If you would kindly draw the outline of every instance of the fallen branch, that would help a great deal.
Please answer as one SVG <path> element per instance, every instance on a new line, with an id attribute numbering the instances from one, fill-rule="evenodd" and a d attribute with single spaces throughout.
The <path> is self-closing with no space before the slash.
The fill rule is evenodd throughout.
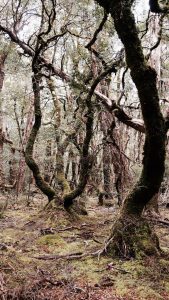
<path id="1" fill-rule="evenodd" d="M 69 260 L 70 259 L 82 258 L 83 257 L 89 255 L 88 253 L 76 252 L 74 253 L 69 254 L 57 255 L 44 255 L 36 257 L 33 257 L 40 260 L 56 260 L 65 258 Z"/>
<path id="2" fill-rule="evenodd" d="M 168 222 L 164 220 L 158 219 L 149 219 L 149 221 L 157 223 L 160 223 L 164 225 L 169 226 L 169 222 Z"/>
<path id="3" fill-rule="evenodd" d="M 75 252 L 75 253 L 59 255 L 42 255 L 34 257 L 33 258 L 41 260 L 57 260 L 67 258 L 65 259 L 70 260 L 82 258 L 89 256 L 100 256 L 100 250 L 92 253 Z"/>

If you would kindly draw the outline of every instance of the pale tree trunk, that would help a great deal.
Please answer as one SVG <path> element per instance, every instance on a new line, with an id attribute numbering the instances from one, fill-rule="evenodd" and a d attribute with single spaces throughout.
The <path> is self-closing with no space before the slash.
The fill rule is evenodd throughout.
<path id="1" fill-rule="evenodd" d="M 0 190 L 3 191 L 4 189 L 5 180 L 4 175 L 3 160 L 3 143 L 4 145 L 3 141 L 3 137 L 2 130 L 0 127 Z"/>
<path id="2" fill-rule="evenodd" d="M 25 174 L 26 166 L 24 154 L 25 149 L 31 130 L 33 125 L 34 111 L 33 102 L 34 104 L 34 100 L 32 97 L 30 100 L 30 104 L 28 112 L 27 118 L 23 135 L 22 140 L 20 145 L 22 150 L 20 159 L 19 163 L 17 179 L 16 189 L 17 195 L 23 191 L 25 179 Z"/>
<path id="3" fill-rule="evenodd" d="M 62 115 L 60 104 L 56 93 L 56 89 L 55 84 L 53 79 L 51 78 L 48 82 L 48 86 L 53 100 L 54 108 L 55 132 L 56 142 L 57 146 L 56 157 L 55 178 L 58 190 L 58 193 L 60 189 L 61 191 L 60 196 L 59 194 L 60 199 L 63 199 L 63 196 L 71 191 L 70 186 L 65 176 L 64 167 L 64 154 L 68 146 L 70 141 L 69 137 L 62 140 L 62 136 L 60 132 L 61 120 L 61 113 Z"/>
<path id="4" fill-rule="evenodd" d="M 2 104 L 2 100 L 1 93 L 3 86 L 5 74 L 4 71 L 5 66 L 5 62 L 9 53 L 11 46 L 12 43 L 10 43 L 10 45 L 6 48 L 3 49 L 0 53 L 0 190 L 4 190 L 5 180 L 3 164 L 3 148 L 5 140 L 5 134 L 3 131 L 3 121 Z"/>
<path id="5" fill-rule="evenodd" d="M 118 201 L 118 205 L 121 206 L 123 197 L 125 193 L 125 189 L 127 188 L 130 181 L 130 177 L 128 167 L 128 162 L 123 152 L 120 135 L 117 130 L 115 120 L 113 115 L 108 112 L 102 112 L 101 117 L 101 129 L 103 132 L 103 165 L 104 187 L 104 191 L 106 192 L 110 199 L 112 199 L 112 193 L 115 186 Z M 112 173 L 111 165 L 113 168 L 114 177 Z M 113 184 L 113 176 L 114 178 L 114 187 Z"/>
<path id="6" fill-rule="evenodd" d="M 145 206 L 159 190 L 163 178 L 165 157 L 165 147 L 166 129 L 164 119 L 160 111 L 159 100 L 156 84 L 156 71 L 146 64 L 137 30 L 135 23 L 134 17 L 131 11 L 131 7 L 134 1 L 108 1 L 98 0 L 97 2 L 103 6 L 111 15 L 114 21 L 115 28 L 125 48 L 127 65 L 130 69 L 132 79 L 135 84 L 138 91 L 145 127 L 145 140 L 144 149 L 143 168 L 140 178 L 135 186 L 123 203 L 120 215 L 116 220 L 113 226 L 111 235 L 107 244 L 106 250 L 111 255 L 116 255 L 128 257 L 135 257 L 142 254 L 150 255 L 159 253 L 159 245 L 157 237 L 152 231 L 148 223 L 141 217 Z"/>
<path id="7" fill-rule="evenodd" d="M 114 122 L 112 122 L 112 124 L 110 128 L 109 135 L 111 143 L 111 149 L 112 161 L 114 173 L 114 184 L 116 189 L 118 202 L 118 205 L 121 206 L 125 195 L 131 181 L 131 178 L 129 170 L 129 162 L 126 157 L 124 153 L 123 146 L 121 142 L 121 136 L 116 127 Z"/>
<path id="8" fill-rule="evenodd" d="M 52 142 L 51 140 L 47 140 L 46 151 L 44 162 L 44 180 L 49 183 L 50 182 L 51 182 L 52 175 L 52 171 L 54 171 L 54 166 L 53 166 L 54 164 L 52 154 Z"/>
<path id="9" fill-rule="evenodd" d="M 48 86 L 51 92 L 53 100 L 55 111 L 54 118 L 55 116 L 55 133 L 57 146 L 56 157 L 55 179 L 58 186 L 57 185 L 58 190 L 56 195 L 55 200 L 57 199 L 58 203 L 64 203 L 65 208 L 71 213 L 86 214 L 86 211 L 84 205 L 81 205 L 80 201 L 74 201 L 77 197 L 81 195 L 87 182 L 88 176 L 90 160 L 82 158 L 80 162 L 80 165 L 83 170 L 83 172 L 81 168 L 80 173 L 79 183 L 73 191 L 65 175 L 64 155 L 66 150 L 72 141 L 76 140 L 77 135 L 79 129 L 81 125 L 81 116 L 79 119 L 79 115 L 81 115 L 84 109 L 83 107 L 79 109 L 78 116 L 76 119 L 73 130 L 69 130 L 69 132 L 65 138 L 63 139 L 60 132 L 61 118 L 61 110 L 58 98 L 56 92 L 54 81 L 51 78 L 48 82 Z M 90 134 L 86 137 L 87 145 L 87 150 L 85 144 L 84 148 L 85 157 L 88 153 L 89 142 L 92 136 L 91 132 L 91 128 L 92 124 L 89 124 L 89 130 Z"/>

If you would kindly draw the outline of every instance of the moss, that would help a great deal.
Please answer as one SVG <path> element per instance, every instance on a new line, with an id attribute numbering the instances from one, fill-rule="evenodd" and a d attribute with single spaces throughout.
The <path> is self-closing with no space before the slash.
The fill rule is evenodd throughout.
<path id="1" fill-rule="evenodd" d="M 36 242 L 37 246 L 41 249 L 41 248 L 43 249 L 41 246 L 46 246 L 48 247 L 43 250 L 47 250 L 49 252 L 56 254 L 60 254 L 64 255 L 76 252 L 80 252 L 79 251 L 80 248 L 80 251 L 84 251 L 84 243 L 82 242 L 77 241 L 68 243 L 59 235 L 57 234 L 53 234 L 55 235 L 46 235 L 39 238 L 38 239 Z"/>
<path id="2" fill-rule="evenodd" d="M 165 286 L 166 292 L 168 292 L 169 294 L 169 282 L 165 282 Z"/>
<path id="3" fill-rule="evenodd" d="M 130 260 L 123 263 L 123 268 L 131 274 L 136 278 L 138 278 L 140 276 L 145 274 L 146 270 L 147 270 L 145 266 L 143 266 L 142 261 L 143 260 L 133 260 L 132 261 Z"/>
<path id="4" fill-rule="evenodd" d="M 84 241 L 85 235 L 82 234 L 92 230 L 95 234 L 97 239 L 104 242 L 105 237 L 112 223 L 105 223 L 99 227 L 98 224 L 103 224 L 105 217 L 102 210 L 96 210 L 94 215 L 88 218 L 84 217 L 83 222 L 80 221 L 72 223 L 64 211 L 57 210 L 57 216 L 58 220 L 56 220 L 56 211 L 47 213 L 43 211 L 39 214 L 38 209 L 34 211 L 22 207 L 18 210 L 10 210 L 6 213 L 11 217 L 6 219 L 6 226 L 0 235 L 0 239 L 9 242 L 8 251 L 1 254 L 0 268 L 4 274 L 7 288 L 17 288 L 30 281 L 39 278 L 39 270 L 50 272 L 53 280 L 66 279 L 70 282 L 74 282 L 78 286 L 82 286 L 78 283 L 89 283 L 90 286 L 97 284 L 102 288 L 102 279 L 107 276 L 112 281 L 113 285 L 112 293 L 116 293 L 116 297 L 123 295 L 124 299 L 134 299 L 142 300 L 147 299 L 149 300 L 164 299 L 165 292 L 169 293 L 168 277 L 169 271 L 169 264 L 167 255 L 161 258 L 149 257 L 137 260 L 138 259 L 123 260 L 115 259 L 105 256 L 101 256 L 99 262 L 97 257 L 85 257 L 82 259 L 71 260 L 63 259 L 51 261 L 49 260 L 40 260 L 33 258 L 43 254 L 49 255 L 56 254 L 68 254 L 76 252 L 94 252 L 103 246 L 89 239 L 87 245 Z M 64 228 L 64 226 L 68 227 L 74 226 L 68 232 L 67 230 L 51 235 L 39 236 L 39 232 L 40 228 L 54 227 L 59 228 Z M 143 237 L 143 244 L 146 244 L 146 233 L 152 234 L 152 231 L 143 221 L 141 230 L 137 230 L 138 237 Z M 160 236 L 165 234 L 166 237 L 167 232 L 160 231 Z M 13 222 L 18 227 L 10 227 Z M 111 263 L 115 268 L 108 267 Z M 112 216 L 107 216 L 110 221 Z M 118 228 L 121 232 L 121 224 Z M 81 223 L 85 223 L 84 228 Z M 80 232 L 78 228 L 83 228 Z M 163 298 L 159 298 L 162 293 Z M 125 269 L 128 273 L 122 271 Z M 137 238 L 135 242 L 137 246 Z M 96 201 L 92 204 L 95 205 Z"/>
<path id="5" fill-rule="evenodd" d="M 116 294 L 123 297 L 124 296 L 127 294 L 128 288 L 126 285 L 125 280 L 121 279 L 123 280 L 119 280 L 115 283 L 114 287 L 116 291 Z"/>
<path id="6" fill-rule="evenodd" d="M 150 286 L 140 286 L 136 288 L 136 292 L 142 300 L 151 300 L 149 299 L 156 300 L 162 300 L 164 299 L 160 294 L 156 292 L 152 289 L 151 288 Z"/>
<path id="7" fill-rule="evenodd" d="M 65 244 L 64 240 L 57 234 L 52 234 L 54 235 L 47 235 L 39 237 L 37 241 L 37 245 L 58 245 L 60 247 L 64 246 Z"/>
<path id="8" fill-rule="evenodd" d="M 99 283 L 99 282 L 102 277 L 104 273 L 104 271 L 100 272 L 99 271 L 105 268 L 105 263 L 109 262 L 108 261 L 107 259 L 103 259 L 99 262 L 96 258 L 86 257 L 85 259 L 81 260 L 72 261 L 71 264 L 73 267 L 73 271 L 72 275 L 76 278 L 80 278 L 78 279 L 84 278 L 85 280 L 90 281 L 92 285 Z M 107 272 L 105 269 L 105 274 L 107 274 Z"/>
<path id="9" fill-rule="evenodd" d="M 111 235 L 107 244 L 106 251 L 109 255 L 114 256 L 121 256 L 130 258 L 131 257 L 136 258 L 140 258 L 149 255 L 154 255 L 158 254 L 160 250 L 158 241 L 157 237 L 153 231 L 150 227 L 146 220 L 140 218 L 136 219 L 125 216 L 119 216 L 119 217 L 114 224 L 112 230 Z"/>

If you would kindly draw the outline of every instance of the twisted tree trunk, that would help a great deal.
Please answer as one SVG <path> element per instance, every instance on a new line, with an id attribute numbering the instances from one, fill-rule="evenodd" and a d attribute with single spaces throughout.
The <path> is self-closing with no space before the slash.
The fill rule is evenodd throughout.
<path id="1" fill-rule="evenodd" d="M 39 130 L 41 125 L 41 121 L 42 115 L 41 116 L 40 95 L 40 80 L 41 78 L 39 74 L 40 70 L 37 66 L 38 63 L 35 61 L 32 65 L 32 69 L 34 74 L 32 78 L 32 83 L 34 95 L 34 110 L 35 120 L 26 146 L 25 155 L 25 160 L 28 166 L 31 170 L 35 179 L 36 184 L 41 191 L 47 196 L 49 201 L 50 201 L 54 198 L 55 194 L 55 192 L 51 186 L 45 181 L 41 174 L 40 169 L 38 165 L 35 161 L 33 157 L 33 150 L 35 141 Z"/>
<path id="2" fill-rule="evenodd" d="M 143 167 L 140 178 L 135 186 L 124 201 L 119 217 L 115 222 L 107 246 L 107 252 L 112 255 L 129 256 L 135 257 L 140 254 L 153 254 L 159 252 L 159 246 L 157 237 L 150 228 L 148 223 L 141 217 L 143 210 L 145 206 L 159 190 L 163 177 L 164 172 L 165 150 L 165 141 L 166 131 L 164 119 L 160 110 L 158 92 L 156 86 L 156 71 L 146 64 L 143 53 L 140 39 L 139 39 L 134 17 L 131 11 L 131 7 L 134 1 L 130 0 L 106 1 L 98 0 L 97 2 L 103 6 L 111 15 L 114 21 L 114 25 L 119 37 L 124 45 L 125 49 L 127 65 L 130 69 L 132 79 L 136 86 L 141 104 L 142 113 L 145 125 L 145 136 Z"/>

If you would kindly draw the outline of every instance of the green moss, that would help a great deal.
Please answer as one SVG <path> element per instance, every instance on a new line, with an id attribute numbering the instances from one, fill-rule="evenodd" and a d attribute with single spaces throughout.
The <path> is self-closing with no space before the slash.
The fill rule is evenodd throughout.
<path id="1" fill-rule="evenodd" d="M 58 245 L 60 247 L 65 246 L 65 242 L 64 241 L 60 236 L 61 235 L 55 234 L 49 234 L 51 235 L 47 235 L 39 237 L 36 242 L 38 246 L 39 245 Z"/>
<path id="2" fill-rule="evenodd" d="M 79 251 L 80 248 L 80 251 L 84 251 L 84 243 L 82 242 L 78 242 L 78 241 L 67 243 L 59 234 L 55 234 L 53 235 L 46 235 L 39 238 L 38 239 L 36 243 L 40 248 L 44 245 L 47 246 L 49 251 L 53 254 L 53 253 L 58 254 L 68 254 L 76 252 L 80 252 Z"/>
<path id="3" fill-rule="evenodd" d="M 149 286 L 140 286 L 136 288 L 136 291 L 139 296 L 142 300 L 147 300 L 151 299 L 156 300 L 162 300 L 164 299 L 160 294 L 155 291 Z"/>
<path id="4" fill-rule="evenodd" d="M 71 264 L 73 267 L 73 273 L 72 273 L 75 278 L 80 278 L 78 279 L 84 278 L 85 281 L 90 281 L 92 285 L 99 283 L 99 282 L 102 277 L 104 273 L 104 271 L 100 272 L 99 271 L 105 268 L 105 261 L 106 263 L 109 262 L 105 259 L 101 259 L 100 263 L 96 258 L 86 257 L 85 259 L 81 260 L 76 260 L 71 262 Z M 105 274 L 107 274 L 107 272 L 105 269 Z"/>
<path id="5" fill-rule="evenodd" d="M 165 282 L 165 286 L 166 292 L 168 292 L 169 294 L 169 282 Z"/>
<path id="6" fill-rule="evenodd" d="M 107 249 L 107 253 L 112 256 L 120 256 L 124 255 L 124 257 L 128 256 L 129 257 L 137 258 L 138 259 L 148 255 L 156 255 L 160 251 L 159 247 L 158 238 L 150 227 L 146 220 L 140 218 L 136 219 L 130 217 L 126 215 L 121 215 L 116 221 L 113 226 L 112 231 L 110 238 L 110 242 L 108 244 Z"/>
<path id="7" fill-rule="evenodd" d="M 123 279 L 121 280 L 116 281 L 115 286 L 114 285 L 117 295 L 121 296 L 125 296 L 127 294 L 128 288 L 126 285 L 125 279 L 124 281 Z"/>
<path id="8" fill-rule="evenodd" d="M 131 260 L 124 262 L 123 265 L 123 269 L 127 271 L 131 274 L 136 278 L 144 274 L 145 274 L 146 270 L 147 270 L 145 266 L 143 266 L 142 261 L 143 260 L 134 260 L 130 261 Z"/>

